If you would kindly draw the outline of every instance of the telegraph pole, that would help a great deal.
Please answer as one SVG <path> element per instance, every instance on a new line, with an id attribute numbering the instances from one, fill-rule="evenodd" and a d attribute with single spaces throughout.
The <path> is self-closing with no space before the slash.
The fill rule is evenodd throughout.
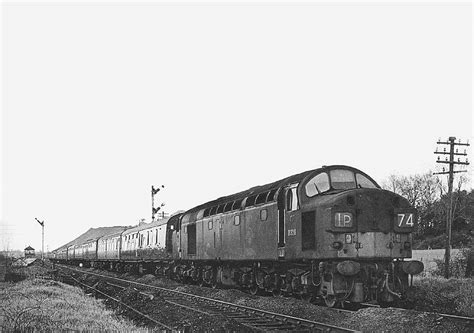
<path id="1" fill-rule="evenodd" d="M 160 209 L 164 206 L 164 203 L 162 203 L 160 207 L 155 208 L 154 205 L 154 197 L 163 187 L 164 189 L 164 185 L 161 185 L 161 189 L 160 187 L 155 188 L 152 184 L 151 190 L 152 206 L 152 222 L 154 222 L 155 218 L 155 214 L 157 214 Z"/>
<path id="2" fill-rule="evenodd" d="M 44 264 L 44 219 L 43 221 L 39 221 L 38 218 L 35 218 L 38 223 L 42 226 L 42 248 L 41 259 Z"/>
<path id="3" fill-rule="evenodd" d="M 463 153 L 459 153 L 457 148 L 455 151 L 455 146 L 469 146 L 469 142 L 463 143 L 462 144 L 460 139 L 456 144 L 456 137 L 449 137 L 448 141 L 443 142 L 439 138 L 437 144 L 442 145 L 449 145 L 449 152 L 446 151 L 446 148 L 443 148 L 443 151 L 438 151 L 438 147 L 434 153 L 440 155 L 449 155 L 449 161 L 447 156 L 446 156 L 444 162 L 438 155 L 437 163 L 449 164 L 449 171 L 445 171 L 444 166 L 442 172 L 433 173 L 436 175 L 439 174 L 448 174 L 448 191 L 449 203 L 446 222 L 446 234 L 445 257 L 445 278 L 448 279 L 450 275 L 449 267 L 451 247 L 451 231 L 454 212 L 453 211 L 453 193 L 452 193 L 454 173 L 466 172 L 468 170 L 462 170 L 454 171 L 454 165 L 469 165 L 468 158 L 463 163 L 458 157 L 456 162 L 453 156 L 467 156 L 466 149 Z"/>

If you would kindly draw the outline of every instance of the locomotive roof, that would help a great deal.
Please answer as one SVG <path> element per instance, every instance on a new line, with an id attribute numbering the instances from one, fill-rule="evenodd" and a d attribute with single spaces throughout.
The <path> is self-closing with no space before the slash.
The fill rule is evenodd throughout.
<path id="1" fill-rule="evenodd" d="M 353 167 L 342 165 L 333 165 L 329 166 L 323 166 L 320 168 L 310 170 L 293 175 L 268 184 L 253 187 L 244 191 L 239 192 L 231 195 L 226 196 L 213 200 L 192 208 L 185 212 L 187 214 L 195 212 L 205 208 L 211 207 L 233 201 L 243 199 L 246 197 L 275 189 L 278 189 L 291 184 L 298 183 L 304 180 L 307 176 L 327 170 L 335 169 L 340 168 L 349 169 L 358 172 L 367 176 L 372 180 L 372 178 L 360 170 Z"/>

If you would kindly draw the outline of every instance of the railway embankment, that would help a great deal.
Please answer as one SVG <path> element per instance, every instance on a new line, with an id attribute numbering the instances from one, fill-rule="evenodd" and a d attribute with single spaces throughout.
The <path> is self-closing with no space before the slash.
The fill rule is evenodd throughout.
<path id="1" fill-rule="evenodd" d="M 438 312 L 451 313 L 468 316 L 472 316 L 473 299 L 472 280 L 461 281 L 440 279 L 431 283 L 420 279 L 413 290 L 411 309 L 381 308 L 367 308 L 352 312 L 326 308 L 289 297 L 254 296 L 235 289 L 215 289 L 193 285 L 184 285 L 171 280 L 158 278 L 152 275 L 138 276 L 127 274 L 108 273 L 104 274 L 133 280 L 145 284 L 164 287 L 268 311 L 335 325 L 365 332 L 376 332 L 380 331 L 393 332 L 472 332 L 472 323 L 451 320 L 442 316 Z M 144 319 L 129 309 L 111 300 L 107 300 L 88 288 L 81 289 L 54 280 L 34 278 L 40 276 L 47 278 L 54 276 L 54 271 L 49 267 L 35 265 L 14 271 L 27 279 L 17 283 L 4 283 L 0 288 L 0 331 L 25 330 L 113 330 L 128 331 L 158 328 L 154 324 Z M 170 326 L 183 331 L 239 331 L 239 325 L 230 318 L 223 316 L 206 314 L 206 309 L 200 312 L 176 307 L 162 293 L 145 288 L 141 293 L 135 287 L 116 288 L 94 277 L 75 274 L 75 278 L 108 294 L 151 317 Z"/>
<path id="2" fill-rule="evenodd" d="M 288 297 L 253 296 L 241 291 L 233 289 L 215 289 L 193 285 L 184 285 L 165 279 L 161 279 L 151 275 L 147 275 L 139 277 L 128 274 L 105 273 L 109 275 L 116 276 L 149 285 L 170 288 L 180 291 L 232 303 L 273 312 L 344 327 L 365 332 L 377 332 L 381 331 L 390 332 L 472 332 L 473 326 L 472 322 L 454 320 L 442 316 L 431 307 L 430 311 L 394 308 L 367 308 L 356 311 L 346 311 L 335 309 L 331 309 Z M 129 298 L 134 306 L 139 306 L 140 302 L 150 305 L 154 302 L 159 302 L 161 298 L 158 291 L 152 301 L 143 296 L 135 296 L 138 303 L 133 303 L 133 297 Z M 162 308 L 161 321 L 171 317 L 176 310 L 172 308 Z M 232 323 L 221 321 L 218 325 L 204 326 L 208 330 L 212 327 L 217 328 L 232 327 Z M 98 283 L 95 276 L 82 277 L 88 285 Z M 193 330 L 198 329 L 198 324 L 192 318 L 187 321 Z M 116 290 L 109 286 L 107 290 L 119 296 L 126 291 Z M 213 322 L 208 318 L 199 313 L 193 316 L 201 316 L 203 324 Z M 158 307 L 149 306 L 153 311 L 157 311 Z M 144 293 L 153 293 L 151 288 Z M 192 311 L 187 311 L 188 317 Z"/>
<path id="3" fill-rule="evenodd" d="M 120 331 L 141 330 L 129 320 L 119 317 L 98 300 L 85 294 L 80 288 L 52 280 L 33 278 L 37 276 L 48 276 L 52 271 L 46 266 L 35 265 L 35 266 L 14 270 L 13 274 L 18 277 L 22 277 L 22 281 L 14 282 L 0 281 L 0 332 L 50 331 L 103 331 L 107 330 Z"/>

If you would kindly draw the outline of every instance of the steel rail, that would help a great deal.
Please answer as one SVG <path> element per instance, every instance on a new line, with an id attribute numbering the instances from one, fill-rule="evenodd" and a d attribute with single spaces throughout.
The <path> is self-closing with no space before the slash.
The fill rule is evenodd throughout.
<path id="1" fill-rule="evenodd" d="M 82 282 L 71 276 L 70 277 L 71 279 L 87 288 L 91 289 L 100 294 L 124 306 L 136 313 L 147 319 L 164 328 L 171 331 L 175 331 L 176 329 L 158 321 L 143 313 L 138 310 L 115 298 L 97 289 Z"/>
<path id="2" fill-rule="evenodd" d="M 156 286 L 149 285 L 142 283 L 119 278 L 80 270 L 64 266 L 60 266 L 70 270 L 85 274 L 94 275 L 99 277 L 112 279 L 118 281 L 141 286 L 147 288 L 156 289 L 164 292 L 181 295 L 185 297 L 199 299 L 204 301 L 216 303 L 228 308 L 233 308 L 241 310 L 251 313 L 255 313 L 277 319 L 285 323 L 290 323 L 314 329 L 331 332 L 359 332 L 359 331 L 314 321 L 273 312 L 236 304 L 215 299 L 192 294 Z"/>

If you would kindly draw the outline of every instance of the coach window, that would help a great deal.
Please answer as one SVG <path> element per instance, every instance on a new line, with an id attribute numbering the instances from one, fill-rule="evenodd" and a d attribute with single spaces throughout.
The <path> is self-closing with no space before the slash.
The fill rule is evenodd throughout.
<path id="1" fill-rule="evenodd" d="M 356 175 L 357 188 L 377 188 L 377 186 L 365 176 L 358 173 Z"/>
<path id="2" fill-rule="evenodd" d="M 260 217 L 261 221 L 266 221 L 267 219 L 267 214 L 268 216 L 267 209 L 262 209 L 260 212 Z"/>
<path id="3" fill-rule="evenodd" d="M 322 193 L 329 190 L 330 189 L 329 180 L 327 173 L 320 173 L 311 179 L 305 186 L 306 194 L 308 197 L 312 197 L 320 193 Z"/>
<path id="4" fill-rule="evenodd" d="M 234 218 L 234 225 L 238 226 L 239 224 L 240 226 L 240 217 L 239 215 L 235 215 Z"/>
<path id="5" fill-rule="evenodd" d="M 298 205 L 297 188 L 295 187 L 287 190 L 287 211 L 293 211 L 298 209 Z"/>

